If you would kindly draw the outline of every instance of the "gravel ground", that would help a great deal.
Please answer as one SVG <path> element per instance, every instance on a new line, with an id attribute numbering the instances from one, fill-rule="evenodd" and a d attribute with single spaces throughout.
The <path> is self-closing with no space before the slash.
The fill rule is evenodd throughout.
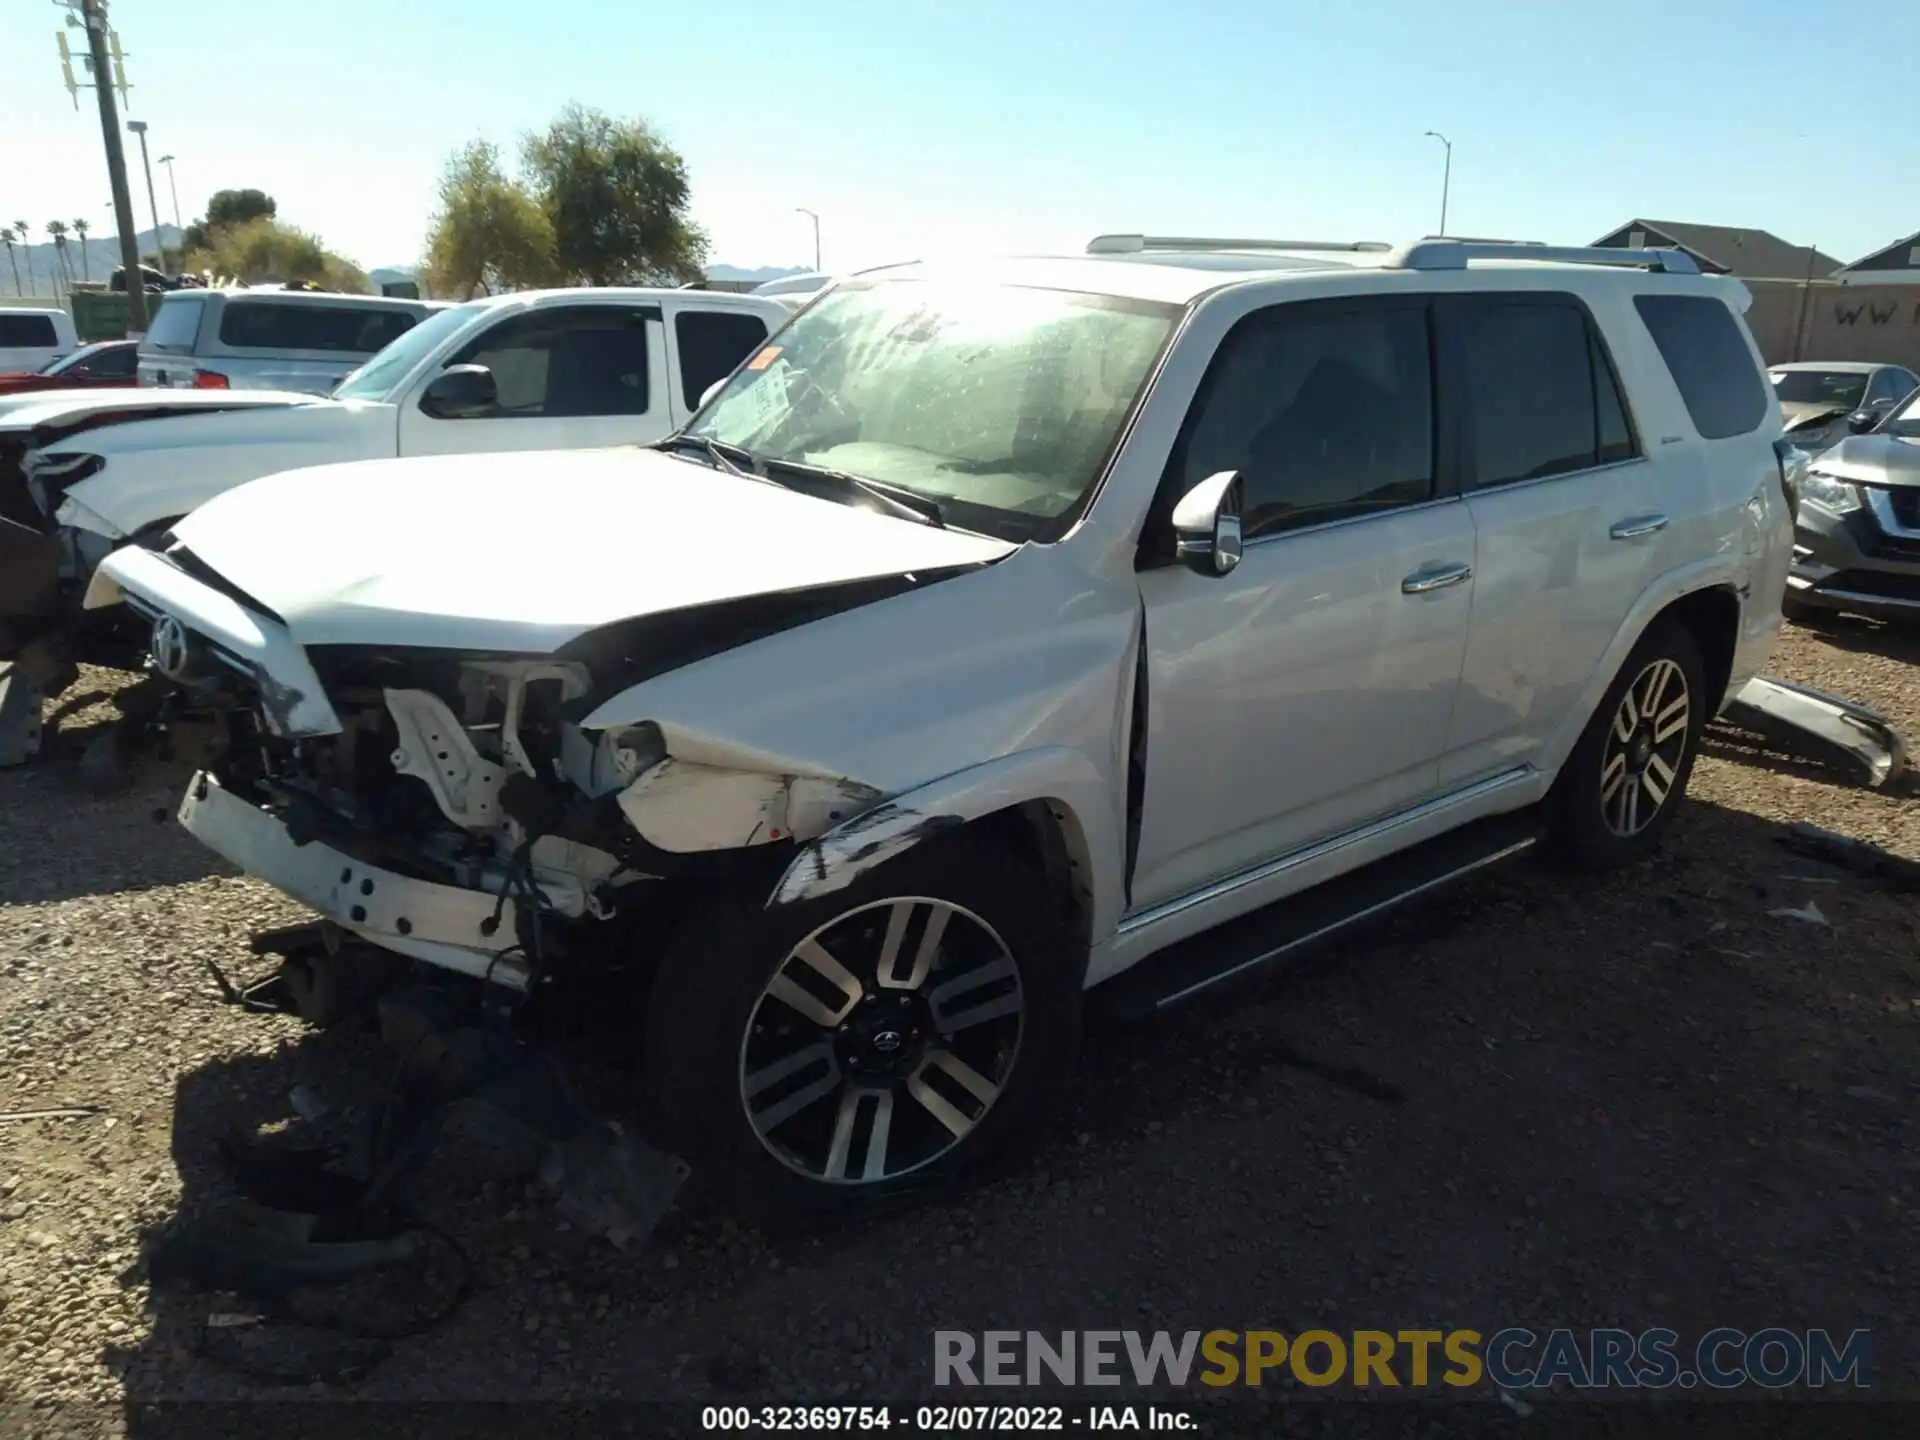
<path id="1" fill-rule="evenodd" d="M 813 1237 L 771 1237 L 712 1214 L 676 1215 L 633 1257 L 564 1227 L 524 1182 L 453 1162 L 427 1209 L 471 1254 L 476 1288 L 466 1307 L 339 1393 L 391 1398 L 894 1399 L 926 1391 L 934 1328 L 1271 1328 L 1551 1325 L 1872 1327 L 1881 1385 L 1912 1395 L 1920 1368 L 1920 1166 L 1912 1150 L 1920 992 L 1914 906 L 1901 898 L 1793 859 L 1772 843 L 1782 823 L 1803 818 L 1920 858 L 1920 807 L 1719 737 L 1697 767 L 1691 804 L 1657 859 L 1594 887 L 1517 867 L 1427 905 L 1334 955 L 1142 1031 L 1096 1027 L 1055 1133 L 983 1183 L 902 1214 Z M 183 773 L 150 766 L 133 793 L 92 800 L 60 760 L 0 776 L 0 1110 L 100 1106 L 92 1117 L 0 1122 L 0 1401 L 273 1395 L 192 1353 L 196 1325 L 221 1304 L 145 1284 L 141 1243 L 218 1191 L 212 1142 L 231 1123 L 284 1117 L 291 1088 L 377 1073 L 367 1038 L 222 1006 L 202 963 L 257 970 L 246 937 L 300 914 L 266 887 L 228 872 L 170 823 Z M 1874 704 L 1920 741 L 1919 639 L 1862 625 L 1785 634 L 1772 671 Z M 1406 1102 L 1390 1104 L 1290 1064 L 1295 1049 L 1402 1087 Z M 110 712 L 97 704 L 64 717 L 69 741 Z M 1831 929 L 1769 914 L 1813 900 Z"/>

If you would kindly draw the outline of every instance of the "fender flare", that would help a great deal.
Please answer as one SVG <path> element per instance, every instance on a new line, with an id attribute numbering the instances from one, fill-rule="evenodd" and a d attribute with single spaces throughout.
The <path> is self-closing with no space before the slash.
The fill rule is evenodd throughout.
<path id="1" fill-rule="evenodd" d="M 902 793 L 844 821 L 812 840 L 794 857 L 767 899 L 767 910 L 804 902 L 843 889 L 858 877 L 923 842 L 987 816 L 1036 800 L 1068 812 L 1085 843 L 1089 885 L 1092 889 L 1094 934 L 1110 928 L 1119 903 L 1117 885 L 1121 851 L 1112 784 L 1084 753 L 1065 746 L 1048 746 L 990 760 Z"/>
<path id="2" fill-rule="evenodd" d="M 1557 775 L 1635 645 L 1639 643 L 1658 615 L 1686 596 L 1707 590 L 1722 589 L 1730 591 L 1743 606 L 1751 588 L 1745 575 L 1723 557 L 1713 556 L 1678 567 L 1657 577 L 1643 592 L 1591 674 L 1576 704 L 1568 710 L 1543 759 L 1546 774 Z"/>

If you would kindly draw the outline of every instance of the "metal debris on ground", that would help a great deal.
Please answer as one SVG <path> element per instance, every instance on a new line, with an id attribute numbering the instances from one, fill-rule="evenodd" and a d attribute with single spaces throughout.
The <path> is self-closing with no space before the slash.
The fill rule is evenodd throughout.
<path id="1" fill-rule="evenodd" d="M 1883 789 L 1896 783 L 1906 771 L 1906 742 L 1884 715 L 1863 705 L 1811 687 L 1758 676 L 1727 702 L 1722 714 L 1729 723 L 1751 731 L 1818 762 L 1845 770 L 1870 787 Z"/>
<path id="2" fill-rule="evenodd" d="M 7 1112 L 0 1112 L 0 1123 L 11 1123 L 47 1119 L 64 1119 L 95 1118 L 105 1113 L 101 1107 L 91 1106 L 81 1106 Z"/>
<path id="3" fill-rule="evenodd" d="M 1777 908 L 1768 912 L 1770 916 L 1797 920 L 1827 928 L 1833 928 L 1830 921 L 1825 917 L 1815 902 L 1809 901 L 1805 906 L 1796 908 L 1790 907 Z"/>

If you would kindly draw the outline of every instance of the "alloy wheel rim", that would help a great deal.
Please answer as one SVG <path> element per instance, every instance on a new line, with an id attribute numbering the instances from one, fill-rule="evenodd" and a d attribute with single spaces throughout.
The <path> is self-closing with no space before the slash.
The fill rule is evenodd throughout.
<path id="1" fill-rule="evenodd" d="M 1602 759 L 1600 794 L 1602 816 L 1611 833 L 1627 839 L 1642 832 L 1667 808 L 1690 735 L 1691 699 L 1684 672 L 1672 659 L 1662 658 L 1649 663 L 1624 691 L 1612 721 Z"/>
<path id="2" fill-rule="evenodd" d="M 757 998 L 740 1047 L 737 1094 L 755 1135 L 775 1159 L 803 1176 L 833 1185 L 870 1185 L 896 1179 L 942 1158 L 974 1132 L 1006 1089 L 1024 1034 L 1025 1007 L 1019 967 L 999 934 L 978 915 L 947 900 L 911 895 L 855 907 L 821 926 L 792 947 Z"/>

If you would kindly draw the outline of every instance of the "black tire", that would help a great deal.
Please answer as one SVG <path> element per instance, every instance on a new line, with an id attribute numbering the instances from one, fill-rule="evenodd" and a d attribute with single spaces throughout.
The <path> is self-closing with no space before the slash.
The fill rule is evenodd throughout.
<path id="1" fill-rule="evenodd" d="M 1611 684 L 1562 769 L 1548 800 L 1552 850 L 1563 860 L 1581 869 L 1604 870 L 1620 867 L 1645 856 L 1658 845 L 1683 800 L 1711 703 L 1706 694 L 1705 669 L 1697 642 L 1684 624 L 1663 620 L 1642 637 Z M 1642 717 L 1630 740 L 1617 736 L 1616 725 L 1624 722 L 1623 704 L 1631 688 L 1635 693 L 1635 715 L 1655 672 L 1665 675 L 1653 721 L 1672 709 L 1671 681 L 1676 672 L 1685 682 L 1688 705 L 1683 728 L 1654 744 L 1652 722 Z M 1627 792 L 1611 788 L 1616 755 L 1626 763 L 1620 779 Z M 1637 745 L 1644 738 L 1658 764 L 1641 760 Z M 1656 803 L 1650 818 L 1639 806 Z"/>
<path id="2" fill-rule="evenodd" d="M 693 1165 L 692 1187 L 726 1207 L 769 1224 L 789 1225 L 923 1190 L 983 1161 L 1032 1130 L 1071 1071 L 1078 1046 L 1086 954 L 1060 902 L 1037 873 L 971 832 L 923 843 L 830 895 L 770 912 L 762 887 L 717 895 L 688 912 L 662 958 L 652 987 L 645 1025 L 645 1071 L 668 1145 Z M 907 1095 L 908 1078 L 853 1072 L 854 1065 L 914 1065 L 906 1050 L 919 1046 L 921 1087 L 947 1091 L 966 1109 L 975 1104 L 925 1068 L 932 1051 L 984 1043 L 995 1048 L 979 1066 L 1001 1077 L 997 1094 L 952 1147 L 896 1174 L 858 1183 L 823 1178 L 834 1162 L 830 1143 L 819 1170 L 809 1169 L 824 1126 L 837 1134 L 849 1086 L 891 1088 L 886 1158 L 905 1167 L 914 1155 L 909 1138 L 941 1143 L 934 1106 Z M 914 991 L 862 981 L 859 1000 L 832 998 L 853 1010 L 832 1030 L 765 993 L 779 975 L 814 983 L 819 972 L 795 971 L 794 947 L 818 934 L 848 969 L 874 972 L 864 953 L 888 927 L 896 896 L 930 902 L 912 907 L 897 953 L 918 956 L 928 914 L 941 905 L 952 907 L 929 971 Z M 995 1068 L 1007 1054 L 1004 1015 L 944 1034 L 927 999 L 955 976 L 978 970 L 990 935 L 1013 961 L 1021 1003 L 1007 1069 Z M 840 1087 L 775 1124 L 766 1142 L 748 1115 L 747 1079 L 778 1067 L 764 1057 L 820 1048 L 833 1047 Z M 839 1169 L 850 1173 L 851 1148 L 858 1144 L 862 1163 L 872 1159 L 877 1101 L 853 1103 Z M 878 1056 L 857 1031 L 870 1017 L 919 1005 L 920 1017 L 886 1023 L 902 1056 Z M 787 1098 L 776 1085 L 754 1093 L 778 1097 L 761 1107 L 762 1124 Z M 989 1007 L 967 999 L 958 1009 L 969 1017 Z"/>

